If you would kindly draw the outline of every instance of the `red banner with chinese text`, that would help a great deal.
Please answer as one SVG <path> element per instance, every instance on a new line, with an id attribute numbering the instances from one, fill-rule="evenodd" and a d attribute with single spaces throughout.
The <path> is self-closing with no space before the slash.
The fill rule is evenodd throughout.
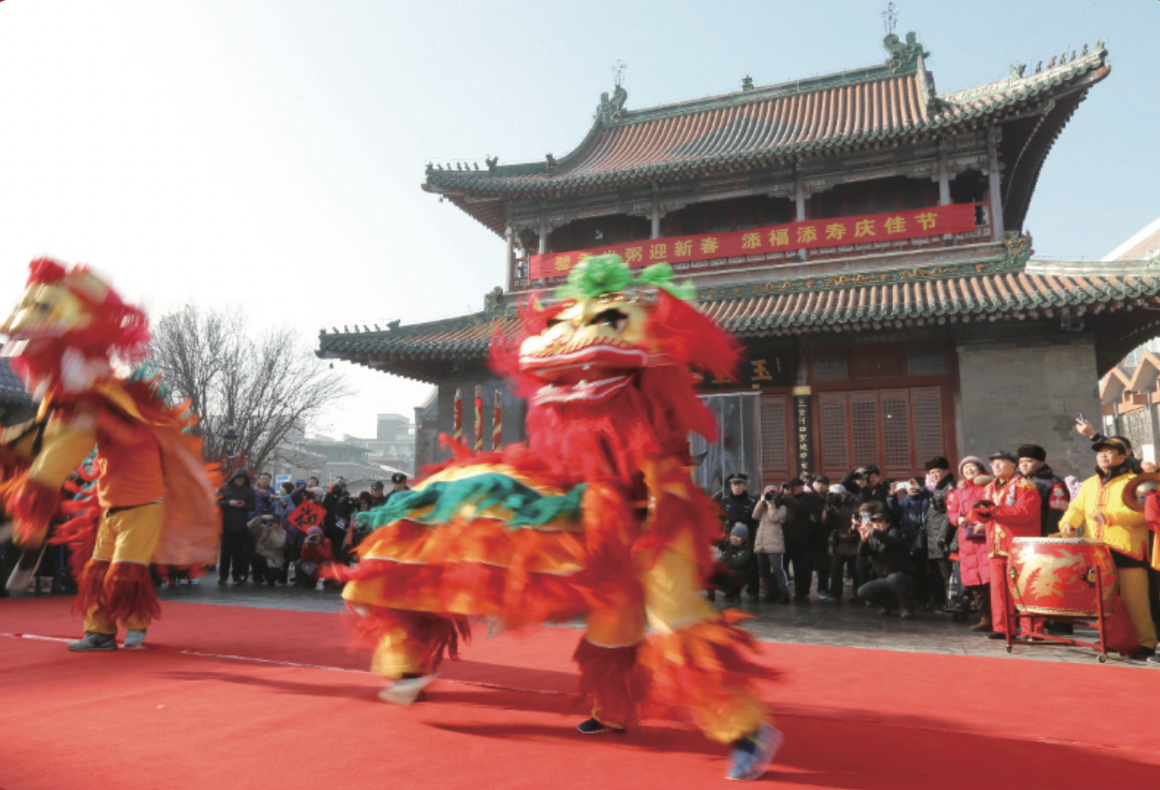
<path id="1" fill-rule="evenodd" d="M 975 230 L 975 203 L 936 206 L 907 211 L 804 221 L 733 232 L 652 239 L 586 250 L 530 255 L 530 277 L 535 280 L 565 276 L 577 262 L 594 255 L 616 253 L 634 269 L 662 262 L 679 263 L 862 244 L 968 232 Z"/>
<path id="2" fill-rule="evenodd" d="M 325 509 L 311 501 L 304 501 L 285 519 L 303 532 L 314 526 L 321 527 L 326 514 Z"/>

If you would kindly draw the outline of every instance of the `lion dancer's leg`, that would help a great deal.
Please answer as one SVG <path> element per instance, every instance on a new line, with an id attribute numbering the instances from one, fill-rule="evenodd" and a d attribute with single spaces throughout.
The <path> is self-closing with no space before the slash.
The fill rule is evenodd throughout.
<path id="1" fill-rule="evenodd" d="M 751 635 L 735 626 L 736 614 L 719 612 L 699 594 L 700 582 L 691 532 L 685 532 L 669 545 L 659 550 L 645 577 L 647 614 L 654 633 L 642 648 L 641 661 L 651 672 L 652 698 L 659 704 L 692 720 L 710 740 L 733 745 L 728 779 L 753 780 L 765 771 L 782 743 L 782 737 L 755 691 L 752 682 L 762 669 L 748 660 L 745 654 L 755 648 Z"/>
<path id="2" fill-rule="evenodd" d="M 459 638 L 470 639 L 470 629 L 466 618 L 450 617 L 426 612 L 408 611 L 354 604 L 351 608 L 359 618 L 358 631 L 361 638 L 374 644 L 372 670 L 391 682 L 378 694 L 381 700 L 405 706 L 419 699 L 425 687 L 434 680 L 445 655 L 457 660 Z"/>
<path id="3" fill-rule="evenodd" d="M 149 564 L 158 548 L 164 519 L 164 506 L 161 502 L 141 506 L 107 511 L 99 527 L 93 556 L 85 566 L 78 584 L 79 590 L 74 608 L 85 613 L 85 638 L 69 645 L 70 650 L 81 652 L 115 649 L 118 621 L 129 631 L 125 644 L 130 647 L 140 645 L 153 618 L 160 617 L 160 608 L 149 572 Z"/>

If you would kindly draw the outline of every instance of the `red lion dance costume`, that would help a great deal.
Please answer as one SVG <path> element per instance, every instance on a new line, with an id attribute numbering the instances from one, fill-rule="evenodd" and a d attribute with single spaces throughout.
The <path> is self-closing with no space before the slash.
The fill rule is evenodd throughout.
<path id="1" fill-rule="evenodd" d="M 36 421 L 6 429 L 0 437 L 0 471 L 5 482 L 0 491 L 0 501 L 15 523 L 15 542 L 28 554 L 38 552 L 48 538 L 50 522 L 63 512 L 71 518 L 57 529 L 52 541 L 72 546 L 74 569 L 80 569 L 75 610 L 84 613 L 84 638 L 69 645 L 73 651 L 115 650 L 118 621 L 128 630 L 125 646 L 139 646 L 152 619 L 161 615 L 149 570 L 150 563 L 173 567 L 195 567 L 215 561 L 219 523 L 211 481 L 203 465 L 200 440 L 186 432 L 195 424 L 182 407 L 167 406 L 158 377 L 136 374 L 128 379 L 115 375 L 110 364 L 114 355 L 127 362 L 143 359 L 149 337 L 147 316 L 138 308 L 126 304 L 112 288 L 85 267 L 66 269 L 51 259 L 32 261 L 26 292 L 14 312 L 0 328 L 17 354 L 10 360 L 41 404 Z M 63 499 L 62 488 L 78 491 L 68 479 L 96 446 L 95 498 Z"/>
<path id="2" fill-rule="evenodd" d="M 334 572 L 348 581 L 343 595 L 360 619 L 360 631 L 375 640 L 374 669 L 393 682 L 379 696 L 403 704 L 413 701 L 434 675 L 446 651 L 454 658 L 459 637 L 468 637 L 468 618 L 486 618 L 511 627 L 584 615 L 587 630 L 574 655 L 593 716 L 578 727 L 583 733 L 620 732 L 647 714 L 684 715 L 715 741 L 734 744 L 729 778 L 747 780 L 761 776 L 782 741 L 752 687 L 751 636 L 733 625 L 738 615 L 718 612 L 700 593 L 711 566 L 710 545 L 720 534 L 713 503 L 690 481 L 689 431 L 713 437 L 716 423 L 695 395 L 693 368 L 718 376 L 730 375 L 739 355 L 733 339 L 683 300 L 691 289 L 674 287 L 667 263 L 646 269 L 636 281 L 617 255 L 591 257 L 574 269 L 555 306 L 525 309 L 519 343 L 493 342 L 492 362 L 528 401 L 528 443 L 477 456 L 457 447 L 457 458 L 414 488 L 361 518 L 375 530 L 360 546 L 358 567 Z"/>

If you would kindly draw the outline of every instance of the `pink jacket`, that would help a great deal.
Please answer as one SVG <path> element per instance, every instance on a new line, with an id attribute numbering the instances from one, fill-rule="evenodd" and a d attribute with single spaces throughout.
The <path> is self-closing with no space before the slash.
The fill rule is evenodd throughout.
<path id="1" fill-rule="evenodd" d="M 984 498 L 986 487 L 991 481 L 990 476 L 982 475 L 971 481 L 961 480 L 955 489 L 948 494 L 947 501 L 948 517 L 959 527 L 958 552 L 962 582 L 965 587 L 984 585 L 990 582 L 989 548 L 983 525 L 972 522 L 972 507 L 975 502 Z"/>

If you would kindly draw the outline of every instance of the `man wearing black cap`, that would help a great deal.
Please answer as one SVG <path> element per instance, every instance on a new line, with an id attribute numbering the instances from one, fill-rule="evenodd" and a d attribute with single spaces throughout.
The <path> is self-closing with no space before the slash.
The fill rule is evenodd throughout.
<path id="1" fill-rule="evenodd" d="M 748 476 L 742 473 L 734 473 L 727 478 L 726 491 L 717 496 L 715 500 L 725 515 L 723 523 L 723 536 L 727 539 L 735 525 L 739 523 L 747 527 L 746 543 L 753 566 L 746 574 L 748 595 L 752 601 L 759 597 L 760 583 L 756 560 L 753 550 L 756 531 L 753 514 L 757 501 L 747 490 Z"/>
<path id="2" fill-rule="evenodd" d="M 1058 532 L 1059 523 L 1070 502 L 1070 494 L 1064 481 L 1054 474 L 1050 466 L 1046 464 L 1046 451 L 1040 446 L 1032 444 L 1024 444 L 1019 447 L 1017 453 L 1019 474 L 1037 487 L 1041 500 L 1040 520 L 1041 524 L 1041 536 L 1045 537 Z"/>
<path id="3" fill-rule="evenodd" d="M 842 479 L 841 483 L 847 490 L 857 495 L 861 504 L 876 501 L 888 506 L 890 495 L 889 486 L 881 480 L 879 468 L 873 464 L 865 467 L 860 467 L 850 472 Z"/>
<path id="4" fill-rule="evenodd" d="M 1119 439 L 1114 437 L 1095 442 L 1091 448 L 1096 452 L 1097 468 L 1095 475 L 1085 480 L 1079 494 L 1072 502 L 1060 522 L 1061 531 L 1068 536 L 1078 536 L 1103 541 L 1110 549 L 1117 572 L 1117 588 L 1141 647 L 1131 658 L 1142 659 L 1154 656 L 1157 645 L 1156 629 L 1151 616 L 1147 575 L 1149 531 L 1144 514 L 1129 507 L 1123 500 L 1124 490 L 1135 475 L 1128 462 L 1128 447 Z"/>
<path id="5" fill-rule="evenodd" d="M 384 498 L 384 503 L 390 499 L 390 497 L 397 493 L 410 490 L 407 484 L 408 476 L 401 472 L 396 472 L 391 475 L 392 489 Z"/>
<path id="6" fill-rule="evenodd" d="M 387 498 L 384 494 L 384 482 L 375 480 L 372 484 L 370 492 L 371 496 L 371 507 L 376 508 L 381 506 L 386 503 Z"/>
<path id="7" fill-rule="evenodd" d="M 1005 563 L 1016 537 L 1040 537 L 1040 496 L 1034 484 L 1017 474 L 1018 457 L 1010 451 L 1000 451 L 989 456 L 993 480 L 985 489 L 983 500 L 969 504 L 973 507 L 974 520 L 985 525 L 987 542 L 990 548 L 992 628 L 990 638 L 1004 638 L 1008 629 L 1007 614 L 1009 597 L 1004 575 Z M 1043 622 L 1037 619 L 1033 627 L 1036 632 L 1042 632 Z"/>

